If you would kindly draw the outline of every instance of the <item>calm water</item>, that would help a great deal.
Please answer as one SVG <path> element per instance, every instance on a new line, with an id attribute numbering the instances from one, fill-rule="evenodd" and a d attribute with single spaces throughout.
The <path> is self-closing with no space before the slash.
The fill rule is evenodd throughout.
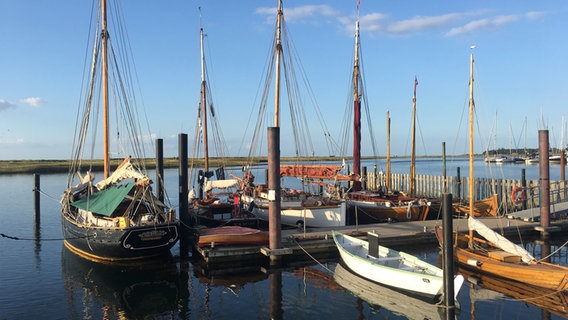
<path id="1" fill-rule="evenodd" d="M 406 314 L 421 313 L 417 303 L 387 299 L 388 291 L 378 298 L 363 300 L 336 283 L 333 276 L 337 261 L 329 262 L 267 275 L 259 271 L 236 275 L 223 275 L 205 276 L 202 270 L 188 261 L 179 261 L 179 247 L 172 248 L 172 260 L 129 267 L 100 265 L 86 261 L 68 252 L 63 246 L 58 201 L 66 180 L 65 174 L 41 175 L 42 196 L 41 201 L 41 223 L 38 229 L 34 228 L 33 205 L 33 175 L 0 175 L 0 233 L 20 239 L 0 238 L 0 319 L 267 319 L 273 316 L 286 319 L 405 319 L 400 307 L 414 306 Z M 537 307 L 496 293 L 480 295 L 481 288 L 464 285 L 459 295 L 460 309 L 457 319 L 560 319 L 560 316 L 548 313 Z M 437 247 L 400 248 L 433 263 L 438 263 L 439 251 Z M 166 170 L 166 183 L 170 199 L 177 206 L 177 170 Z M 418 173 L 441 174 L 441 161 L 418 161 Z M 512 178 L 520 177 L 521 166 L 508 165 L 495 168 L 495 172 L 501 172 Z M 400 161 L 393 165 L 393 172 L 405 173 L 408 162 Z M 538 179 L 538 167 L 527 167 L 527 179 Z M 487 169 L 481 161 L 476 169 L 476 177 Z M 467 168 L 467 160 L 452 167 L 461 166 L 463 175 Z M 566 264 L 566 250 L 557 262 Z M 538 253 L 539 245 L 531 245 L 532 249 Z M 448 163 L 448 174 L 455 174 Z M 556 179 L 551 167 L 551 180 Z M 436 314 L 436 307 L 427 305 Z"/>

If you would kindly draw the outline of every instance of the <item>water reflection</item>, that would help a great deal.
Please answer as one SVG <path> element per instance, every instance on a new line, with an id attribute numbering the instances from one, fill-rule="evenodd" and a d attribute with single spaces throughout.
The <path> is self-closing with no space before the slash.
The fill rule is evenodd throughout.
<path id="1" fill-rule="evenodd" d="M 151 263 L 140 263 L 129 265 L 112 265 L 93 262 L 79 257 L 63 247 L 61 263 L 68 308 L 71 318 L 135 319 L 158 318 L 176 313 L 178 299 L 180 295 L 179 291 L 178 272 L 175 261 L 162 261 Z"/>
<path id="2" fill-rule="evenodd" d="M 538 307 L 543 310 L 543 315 L 549 312 L 562 317 L 568 318 L 568 292 L 551 290 L 522 283 L 502 278 L 477 273 L 460 267 L 457 271 L 463 275 L 470 284 L 470 298 L 472 305 L 472 319 L 476 319 L 475 308 L 475 304 L 479 301 L 504 300 L 511 300 L 508 298 L 513 298 L 518 300 Z M 544 319 L 550 319 L 549 315 L 541 318 Z"/>
<path id="3" fill-rule="evenodd" d="M 445 319 L 444 310 L 434 303 L 436 301 L 428 301 L 412 297 L 404 293 L 385 287 L 354 274 L 339 263 L 335 267 L 334 278 L 337 283 L 359 298 L 367 302 L 374 310 L 386 309 L 395 314 L 403 315 L 409 319 Z M 360 305 L 357 305 L 358 310 L 362 309 Z M 364 318 L 364 315 L 360 314 L 359 318 Z"/>

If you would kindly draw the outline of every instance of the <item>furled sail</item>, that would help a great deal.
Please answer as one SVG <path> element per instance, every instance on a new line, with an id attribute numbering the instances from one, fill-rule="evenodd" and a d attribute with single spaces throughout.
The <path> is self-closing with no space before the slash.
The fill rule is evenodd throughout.
<path id="1" fill-rule="evenodd" d="M 513 243 L 504 237 L 489 228 L 484 224 L 480 221 L 470 216 L 468 219 L 468 226 L 470 230 L 474 230 L 486 239 L 494 244 L 498 247 L 505 251 L 515 255 L 521 256 L 523 262 L 528 263 L 533 263 L 537 260 L 528 252 L 523 248 Z"/>

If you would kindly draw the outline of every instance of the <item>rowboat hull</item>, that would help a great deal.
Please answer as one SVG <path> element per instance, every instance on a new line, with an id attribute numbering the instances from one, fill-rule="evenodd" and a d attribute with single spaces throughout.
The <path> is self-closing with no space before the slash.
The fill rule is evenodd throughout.
<path id="1" fill-rule="evenodd" d="M 378 257 L 375 258 L 369 255 L 369 242 L 359 239 L 334 231 L 333 236 L 341 258 L 345 265 L 355 273 L 369 280 L 391 287 L 408 291 L 413 293 L 431 298 L 437 298 L 443 293 L 443 272 L 440 268 L 422 261 L 411 255 L 393 250 L 382 246 L 378 246 Z M 457 276 L 455 282 L 455 290 L 456 296 L 463 282 L 463 277 Z"/>
<path id="2" fill-rule="evenodd" d="M 267 232 L 256 229 L 236 226 L 224 226 L 220 227 L 203 229 L 199 231 L 198 247 L 225 245 L 241 246 L 242 245 L 267 245 L 269 241 L 269 236 Z"/>

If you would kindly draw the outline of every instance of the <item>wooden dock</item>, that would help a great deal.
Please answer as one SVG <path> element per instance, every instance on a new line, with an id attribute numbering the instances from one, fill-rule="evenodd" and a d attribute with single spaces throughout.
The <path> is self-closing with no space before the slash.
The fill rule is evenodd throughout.
<path id="1" fill-rule="evenodd" d="M 202 260 L 209 268 L 234 268 L 253 265 L 267 267 L 268 254 L 282 255 L 283 266 L 290 266 L 334 260 L 338 259 L 338 252 L 333 240 L 331 230 L 337 230 L 357 237 L 366 238 L 367 232 L 371 231 L 379 234 L 379 240 L 382 245 L 396 247 L 437 244 L 435 228 L 442 225 L 441 220 L 372 224 L 358 226 L 350 226 L 331 228 L 312 228 L 304 231 L 296 229 L 282 230 L 282 248 L 273 253 L 268 248 L 257 246 L 235 247 L 224 247 L 220 246 L 200 248 L 195 248 L 194 254 Z M 538 223 L 533 221 L 527 221 L 520 219 L 510 219 L 505 216 L 500 217 L 481 218 L 484 224 L 515 241 L 519 236 L 528 237 L 538 237 Z M 454 219 L 453 224 L 454 231 L 467 232 L 467 219 Z M 557 230 L 568 230 L 568 220 L 559 220 L 551 223 Z"/>

